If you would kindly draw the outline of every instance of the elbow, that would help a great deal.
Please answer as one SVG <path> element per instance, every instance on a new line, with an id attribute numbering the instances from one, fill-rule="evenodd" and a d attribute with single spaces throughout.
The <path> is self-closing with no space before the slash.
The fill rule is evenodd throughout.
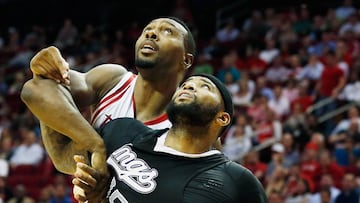
<path id="1" fill-rule="evenodd" d="M 76 166 L 75 162 L 69 163 L 65 161 L 64 163 L 64 159 L 60 158 L 63 157 L 58 155 L 56 156 L 51 157 L 52 162 L 56 170 L 60 172 L 65 174 L 72 175 L 74 174 L 76 170 Z"/>
<path id="2" fill-rule="evenodd" d="M 22 101 L 26 104 L 30 103 L 33 97 L 33 90 L 35 86 L 34 81 L 32 80 L 30 80 L 26 82 L 23 86 L 20 93 L 20 97 Z"/>

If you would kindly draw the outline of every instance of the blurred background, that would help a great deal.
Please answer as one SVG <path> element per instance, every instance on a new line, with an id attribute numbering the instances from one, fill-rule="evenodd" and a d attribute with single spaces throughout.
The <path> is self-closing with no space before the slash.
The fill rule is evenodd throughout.
<path id="1" fill-rule="evenodd" d="M 32 77 L 29 67 L 30 59 L 41 49 L 51 45 L 57 46 L 73 69 L 85 72 L 97 65 L 105 63 L 118 63 L 135 72 L 133 62 L 134 44 L 144 25 L 154 18 L 164 16 L 175 16 L 186 22 L 195 36 L 198 51 L 195 62 L 188 74 L 201 72 L 213 74 L 226 84 L 233 97 L 235 108 L 234 122 L 222 140 L 224 153 L 230 158 L 251 170 L 262 183 L 271 203 L 292 203 L 359 202 L 360 192 L 360 116 L 359 112 L 360 90 L 360 1 L 348 0 L 315 1 L 285 0 L 262 1 L 258 0 L 182 0 L 124 1 L 108 0 L 98 1 L 40 0 L 36 1 L 16 0 L 0 0 L 0 203 L 5 202 L 74 202 L 71 189 L 71 177 L 58 172 L 47 155 L 42 144 L 38 121 L 20 100 L 19 96 L 23 83 Z"/>

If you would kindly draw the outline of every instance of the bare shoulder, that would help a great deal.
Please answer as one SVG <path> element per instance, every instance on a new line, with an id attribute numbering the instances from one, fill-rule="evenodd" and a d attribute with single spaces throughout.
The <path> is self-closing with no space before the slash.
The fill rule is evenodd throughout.
<path id="1" fill-rule="evenodd" d="M 116 64 L 104 64 L 96 66 L 87 73 L 86 74 L 86 79 L 88 84 L 92 84 L 92 88 L 99 91 L 95 91 L 101 95 L 99 96 L 104 95 L 107 91 L 116 85 L 128 71 L 124 66 Z"/>
<path id="2" fill-rule="evenodd" d="M 118 77 L 128 72 L 126 68 L 124 66 L 116 64 L 102 64 L 95 67 L 88 72 L 88 75 L 90 75 L 94 77 L 105 76 L 109 77 L 112 76 Z"/>

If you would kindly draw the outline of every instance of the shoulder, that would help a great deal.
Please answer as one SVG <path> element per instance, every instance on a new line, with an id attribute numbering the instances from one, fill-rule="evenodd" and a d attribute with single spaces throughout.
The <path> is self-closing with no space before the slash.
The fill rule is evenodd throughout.
<path id="1" fill-rule="evenodd" d="M 101 134 L 105 134 L 113 131 L 125 133 L 128 131 L 134 132 L 143 131 L 151 131 L 151 129 L 146 126 L 141 122 L 140 121 L 133 118 L 123 117 L 112 120 L 112 121 L 109 122 L 100 129 Z"/>
<path id="2" fill-rule="evenodd" d="M 114 136 L 118 139 L 122 139 L 126 137 L 127 141 L 132 141 L 137 137 L 155 137 L 153 136 L 149 136 L 152 135 L 159 134 L 159 135 L 166 130 L 167 130 L 167 128 L 159 130 L 155 130 L 151 128 L 150 128 L 143 123 L 138 120 L 134 119 L 135 118 L 121 117 L 123 118 L 118 118 L 113 120 L 109 122 L 99 130 L 100 135 L 106 140 Z"/>
<path id="3" fill-rule="evenodd" d="M 95 76 L 99 77 L 104 76 L 119 76 L 123 75 L 129 71 L 124 66 L 116 64 L 100 64 L 102 65 L 98 65 L 93 68 L 86 73 L 88 77 L 91 76 L 95 77 Z"/>
<path id="4" fill-rule="evenodd" d="M 104 95 L 112 88 L 123 78 L 125 74 L 130 72 L 124 67 L 125 66 L 114 64 L 103 64 L 95 67 L 88 72 L 86 73 L 86 77 L 87 83 L 90 83 L 95 90 L 99 90 L 99 95 L 100 97 Z"/>
<path id="5" fill-rule="evenodd" d="M 263 187 L 259 180 L 255 177 L 251 171 L 241 165 L 237 163 L 232 161 L 229 161 L 224 164 L 224 170 L 226 174 L 230 177 L 232 181 L 230 184 L 239 191 L 237 195 L 236 195 L 238 200 L 246 200 L 245 202 L 262 203 L 266 203 L 267 201 L 266 195 Z"/>

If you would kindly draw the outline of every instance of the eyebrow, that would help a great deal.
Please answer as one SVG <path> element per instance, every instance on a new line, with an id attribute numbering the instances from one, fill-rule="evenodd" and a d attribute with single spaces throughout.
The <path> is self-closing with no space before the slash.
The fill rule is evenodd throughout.
<path id="1" fill-rule="evenodd" d="M 180 29 L 177 27 L 176 26 L 174 23 L 164 20 L 163 20 L 158 23 L 162 24 L 165 23 L 166 24 L 177 29 Z M 147 25 L 149 25 L 154 23 L 158 21 L 156 19 L 155 21 L 151 21 L 151 23 Z M 147 27 L 149 26 L 145 26 Z"/>
<path id="2" fill-rule="evenodd" d="M 205 83 L 210 85 L 211 86 L 215 87 L 216 89 L 217 87 L 217 86 L 211 82 L 209 80 L 202 77 L 201 77 L 198 79 Z M 191 77 L 189 78 L 184 82 L 190 81 L 193 80 L 195 79 L 192 77 Z"/>

